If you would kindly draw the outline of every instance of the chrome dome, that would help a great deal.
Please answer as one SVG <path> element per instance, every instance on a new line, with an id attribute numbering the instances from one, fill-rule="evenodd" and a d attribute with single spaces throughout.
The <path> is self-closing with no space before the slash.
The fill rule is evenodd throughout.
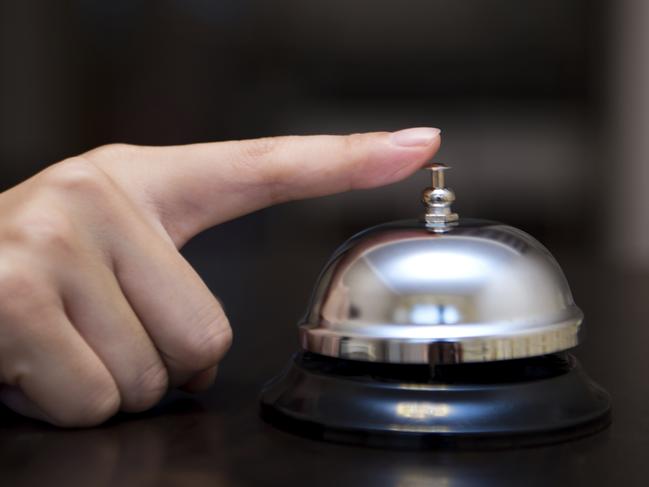
<path id="1" fill-rule="evenodd" d="M 560 267 L 547 249 L 531 236 L 515 228 L 490 221 L 461 219 L 445 226 L 443 230 L 425 221 L 410 220 L 378 226 L 365 231 L 350 239 L 336 251 L 319 278 L 307 313 L 300 327 L 300 341 L 303 349 L 319 354 L 353 360 L 398 363 L 453 363 L 492 361 L 536 356 L 568 349 L 576 345 L 583 314 L 573 301 L 569 286 Z"/>

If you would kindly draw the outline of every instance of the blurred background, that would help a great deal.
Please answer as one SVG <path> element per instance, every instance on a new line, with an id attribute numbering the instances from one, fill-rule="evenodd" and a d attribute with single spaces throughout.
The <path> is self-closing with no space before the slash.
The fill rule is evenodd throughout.
<path id="1" fill-rule="evenodd" d="M 429 181 L 423 172 L 390 187 L 285 204 L 219 226 L 192 240 L 182 251 L 222 301 L 235 331 L 234 346 L 221 366 L 216 386 L 208 393 L 190 398 L 176 391 L 144 420 L 117 420 L 104 428 L 47 435 L 0 409 L 0 428 L 14 428 L 0 436 L 0 457 L 16 476 L 32 476 L 56 484 L 82 477 L 81 485 L 149 479 L 148 485 L 223 484 L 206 473 L 211 467 L 224 478 L 253 478 L 260 486 L 272 471 L 287 483 L 305 478 L 322 485 L 367 484 L 368 478 L 387 485 L 424 485 L 424 478 L 442 477 L 438 485 L 576 485 L 591 477 L 607 485 L 633 484 L 646 469 L 649 385 L 638 372 L 646 369 L 649 329 L 646 325 L 649 265 L 649 2 L 645 0 L 61 0 L 0 0 L 0 190 L 8 188 L 55 161 L 110 142 L 165 145 L 288 134 L 344 133 L 427 125 L 443 129 L 443 144 L 437 160 L 454 166 L 447 179 L 456 192 L 459 215 L 499 220 L 523 228 L 543 242 L 562 265 L 579 306 L 586 312 L 587 340 L 576 352 L 591 375 L 614 395 L 615 420 L 609 436 L 556 449 L 498 452 L 491 456 L 419 456 L 345 450 L 337 457 L 326 447 L 271 433 L 257 418 L 257 397 L 261 384 L 277 373 L 297 347 L 296 324 L 306 307 L 315 278 L 331 252 L 345 239 L 369 225 L 420 214 L 420 193 Z M 159 483 L 154 475 L 160 464 L 178 476 L 178 483 Z"/>
<path id="2" fill-rule="evenodd" d="M 645 224 L 649 203 L 649 136 L 649 3 L 642 0 L 462 0 L 372 0 L 275 0 L 114 0 L 0 1 L 0 187 L 8 188 L 55 161 L 109 142 L 164 145 L 287 134 L 344 133 L 425 125 L 443 128 L 443 146 L 437 159 L 454 167 L 448 178 L 457 195 L 460 215 L 500 220 L 526 229 L 548 246 L 565 268 L 579 303 L 580 286 L 574 281 L 603 279 L 589 270 L 611 265 L 639 273 L 649 269 L 649 226 Z M 390 187 L 288 204 L 259 212 L 204 233 L 183 250 L 224 302 L 234 324 L 255 321 L 256 327 L 238 329 L 235 347 L 247 354 L 263 349 L 252 337 L 269 319 L 287 325 L 278 332 L 287 353 L 295 347 L 295 324 L 305 307 L 312 284 L 327 256 L 342 240 L 371 224 L 418 215 L 420 192 L 429 180 L 423 173 Z"/>

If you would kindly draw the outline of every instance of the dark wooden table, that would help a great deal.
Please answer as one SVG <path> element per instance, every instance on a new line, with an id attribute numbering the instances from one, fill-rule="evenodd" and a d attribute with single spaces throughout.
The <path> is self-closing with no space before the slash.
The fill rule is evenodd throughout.
<path id="1" fill-rule="evenodd" d="M 278 241 L 250 230 L 244 221 L 236 239 L 224 238 L 230 230 L 212 232 L 189 245 L 185 253 L 224 302 L 235 329 L 235 344 L 221 368 L 217 382 L 210 392 L 196 397 L 175 391 L 153 410 L 144 414 L 119 416 L 101 427 L 84 430 L 61 430 L 21 418 L 0 408 L 0 486 L 36 485 L 145 486 L 181 485 L 204 486 L 274 485 L 283 486 L 367 485 L 378 486 L 458 486 L 649 485 L 649 276 L 626 275 L 612 270 L 595 257 L 553 250 L 566 271 L 576 299 L 586 314 L 587 336 L 577 354 L 589 373 L 613 395 L 613 426 L 590 438 L 550 446 L 496 451 L 394 451 L 330 444 L 296 437 L 268 426 L 258 416 L 257 395 L 262 384 L 280 370 L 296 346 L 295 324 L 304 308 L 318 269 L 331 249 L 331 241 L 317 243 L 317 237 Z"/>

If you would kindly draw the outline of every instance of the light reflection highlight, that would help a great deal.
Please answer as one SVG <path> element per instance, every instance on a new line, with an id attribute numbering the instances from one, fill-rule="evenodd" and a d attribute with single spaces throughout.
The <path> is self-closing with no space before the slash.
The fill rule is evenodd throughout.
<path id="1" fill-rule="evenodd" d="M 410 310 L 409 322 L 415 324 L 429 325 L 430 324 L 454 324 L 460 322 L 460 313 L 457 308 L 453 306 L 427 303 L 415 303 Z"/>
<path id="2" fill-rule="evenodd" d="M 444 403 L 420 402 L 399 402 L 396 407 L 396 414 L 401 417 L 412 419 L 423 420 L 436 417 L 445 417 L 449 415 L 451 411 L 451 406 Z"/>
<path id="3" fill-rule="evenodd" d="M 446 282 L 450 280 L 457 281 L 468 281 L 479 280 L 489 273 L 489 265 L 484 259 L 462 252 L 436 250 L 434 251 L 418 251 L 397 260 L 392 264 L 389 274 L 399 277 L 406 276 L 410 279 L 427 281 L 432 282 L 438 279 Z"/>

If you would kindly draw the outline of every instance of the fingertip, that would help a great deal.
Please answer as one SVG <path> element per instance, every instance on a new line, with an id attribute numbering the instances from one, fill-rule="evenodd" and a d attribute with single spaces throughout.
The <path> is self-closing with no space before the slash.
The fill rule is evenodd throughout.
<path id="1" fill-rule="evenodd" d="M 415 127 L 399 130 L 390 134 L 390 142 L 398 147 L 430 147 L 436 140 L 440 138 L 441 131 L 439 128 L 429 127 Z"/>
<path id="2" fill-rule="evenodd" d="M 404 179 L 414 173 L 429 161 L 439 149 L 441 142 L 441 130 L 433 127 L 418 127 L 392 132 L 377 133 L 377 142 L 372 149 L 369 156 L 355 175 L 354 188 L 373 188 L 397 182 Z"/>

